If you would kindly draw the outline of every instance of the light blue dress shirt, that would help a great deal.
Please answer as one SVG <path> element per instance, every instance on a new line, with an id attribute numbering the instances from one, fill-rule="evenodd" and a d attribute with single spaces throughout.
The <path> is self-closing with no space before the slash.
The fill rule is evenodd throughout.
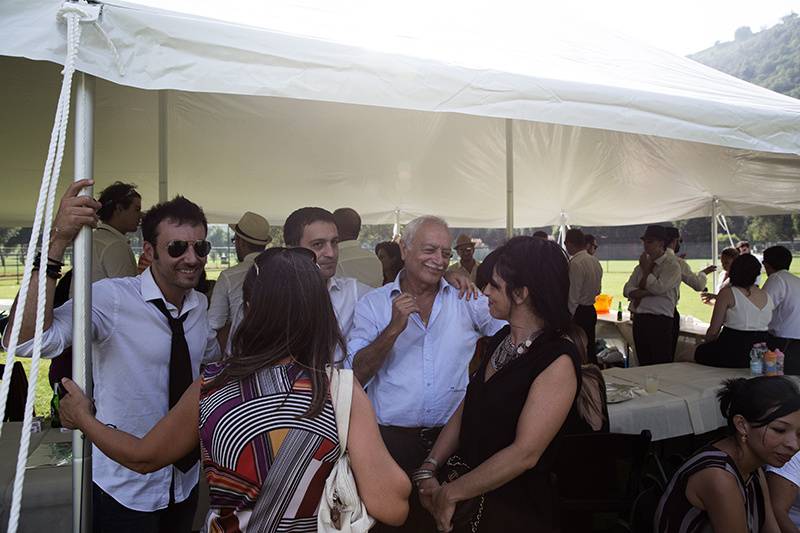
<path id="1" fill-rule="evenodd" d="M 427 328 L 417 313 L 412 314 L 404 331 L 396 340 L 382 367 L 368 383 L 367 392 L 375 410 L 379 424 L 406 427 L 431 427 L 445 425 L 465 395 L 468 378 L 468 366 L 475 349 L 476 341 L 482 336 L 492 335 L 507 323 L 490 317 L 487 298 L 482 295 L 476 300 L 459 299 L 457 290 L 442 279 L 432 309 Z M 394 282 L 369 292 L 357 303 L 353 327 L 348 338 L 348 355 L 346 366 L 350 367 L 357 352 L 372 343 L 391 321 L 393 298 L 401 293 L 399 281 L 402 271 Z"/>

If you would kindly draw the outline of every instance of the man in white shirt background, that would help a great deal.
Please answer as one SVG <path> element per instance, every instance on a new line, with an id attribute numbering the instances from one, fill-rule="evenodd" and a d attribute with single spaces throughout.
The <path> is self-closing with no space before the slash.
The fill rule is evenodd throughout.
<path id="1" fill-rule="evenodd" d="M 784 369 L 785 374 L 800 375 L 800 278 L 789 272 L 793 254 L 784 246 L 773 246 L 765 250 L 763 254 L 763 265 L 768 277 L 762 288 L 771 296 L 774 306 L 772 319 L 769 325 L 769 347 L 773 349 L 778 348 L 785 354 Z"/>
<path id="2" fill-rule="evenodd" d="M 300 246 L 315 252 L 321 276 L 326 281 L 331 300 L 342 334 L 346 338 L 352 326 L 357 301 L 373 288 L 353 278 L 336 275 L 339 256 L 339 236 L 336 221 L 332 213 L 320 207 L 303 207 L 290 214 L 283 225 L 284 239 L 287 246 Z"/>
<path id="3" fill-rule="evenodd" d="M 244 213 L 236 224 L 229 224 L 230 229 L 235 233 L 233 240 L 239 263 L 221 272 L 212 293 L 208 314 L 210 327 L 217 332 L 217 337 L 222 350 L 229 353 L 231 340 L 236 328 L 241 321 L 243 309 L 242 296 L 242 286 L 247 272 L 251 268 L 256 257 L 264 250 L 271 240 L 269 223 L 264 217 L 249 211 Z"/>
<path id="4" fill-rule="evenodd" d="M 338 230 L 339 238 L 339 253 L 336 276 L 354 278 L 364 284 L 374 288 L 382 285 L 383 277 L 383 268 L 381 262 L 373 252 L 363 249 L 358 240 L 361 227 L 361 217 L 353 208 L 339 208 L 332 213 Z"/>
<path id="5" fill-rule="evenodd" d="M 677 227 L 666 227 L 668 241 L 667 248 L 667 252 L 674 255 L 681 268 L 681 281 L 697 292 L 705 292 L 707 288 L 707 274 L 714 272 L 718 268 L 714 265 L 710 265 L 699 271 L 695 274 L 686 260 L 680 254 L 680 246 L 683 240 Z M 680 331 L 680 314 L 677 308 L 677 304 L 680 298 L 680 288 L 673 319 L 673 353 L 675 352 Z"/>
<path id="6" fill-rule="evenodd" d="M 409 473 L 418 467 L 427 456 L 440 431 L 463 399 L 468 381 L 468 366 L 478 338 L 496 333 L 505 323 L 491 317 L 485 296 L 469 300 L 460 298 L 458 290 L 445 281 L 444 276 L 451 257 L 451 236 L 446 222 L 438 217 L 424 216 L 413 220 L 405 227 L 400 244 L 406 266 L 396 280 L 368 293 L 358 304 L 353 328 L 348 339 L 348 360 L 361 384 L 365 386 L 376 413 L 382 437 L 394 459 Z M 422 531 L 433 525 L 432 519 L 414 495 L 405 531 Z"/>
<path id="7" fill-rule="evenodd" d="M 585 235 L 580 229 L 572 228 L 565 233 L 565 247 L 570 257 L 569 262 L 569 270 L 570 286 L 568 303 L 569 309 L 573 316 L 574 321 L 587 335 L 587 358 L 589 363 L 597 364 L 596 351 L 595 347 L 597 315 L 594 305 L 595 299 L 601 292 L 603 269 L 596 257 L 587 253 Z"/>
<path id="8" fill-rule="evenodd" d="M 219 357 L 219 346 L 208 326 L 206 297 L 192 289 L 199 281 L 211 245 L 206 241 L 207 225 L 203 209 L 179 195 L 173 200 L 154 206 L 143 218 L 144 253 L 153 263 L 140 276 L 100 280 L 92 286 L 92 354 L 93 394 L 99 420 L 134 435 L 143 436 L 164 416 L 198 375 L 201 360 Z M 169 531 L 189 533 L 196 509 L 200 453 L 193 453 L 171 465 L 150 474 L 141 475 L 115 463 L 95 448 L 92 455 L 93 479 L 93 528 L 98 533 L 152 532 Z M 101 205 L 89 196 L 77 196 L 81 189 L 93 183 L 90 179 L 72 183 L 62 199 L 50 240 L 49 257 L 41 259 L 40 268 L 48 268 L 42 353 L 51 356 L 62 352 L 72 341 L 72 300 L 53 310 L 53 296 L 63 254 L 83 225 L 96 225 L 96 211 Z M 14 320 L 22 318 L 18 355 L 28 356 L 32 353 L 38 281 L 34 275 L 23 317 L 15 317 L 15 304 L 3 341 L 6 347 Z"/>
<path id="9" fill-rule="evenodd" d="M 659 225 L 649 225 L 641 238 L 644 249 L 635 268 L 623 289 L 624 296 L 630 300 L 630 309 L 633 319 L 633 333 L 636 354 L 640 365 L 645 365 L 672 362 L 674 358 L 674 352 L 672 348 L 674 314 L 681 280 L 681 270 L 674 254 L 666 254 L 667 234 L 666 229 Z"/>

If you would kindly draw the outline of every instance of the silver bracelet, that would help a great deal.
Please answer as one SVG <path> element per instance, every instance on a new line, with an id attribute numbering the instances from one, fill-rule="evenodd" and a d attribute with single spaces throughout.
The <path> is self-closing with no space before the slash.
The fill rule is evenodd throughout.
<path id="1" fill-rule="evenodd" d="M 433 465 L 434 469 L 438 469 L 440 465 L 438 461 L 433 457 L 432 456 L 428 456 L 423 462 L 423 464 L 428 463 L 432 465 Z"/>

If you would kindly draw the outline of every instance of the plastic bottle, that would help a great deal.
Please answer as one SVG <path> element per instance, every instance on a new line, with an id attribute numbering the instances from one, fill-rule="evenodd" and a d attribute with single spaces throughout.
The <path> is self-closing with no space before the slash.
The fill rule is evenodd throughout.
<path id="1" fill-rule="evenodd" d="M 777 375 L 784 376 L 784 360 L 785 356 L 784 356 L 783 352 L 778 349 L 775 349 L 774 352 L 776 355 L 776 359 Z"/>
<path id="2" fill-rule="evenodd" d="M 777 354 L 772 351 L 767 351 L 764 356 L 764 373 L 768 376 L 774 376 L 778 375 L 777 362 Z"/>
<path id="3" fill-rule="evenodd" d="M 622 302 L 618 302 L 617 319 L 617 321 L 622 321 L 623 319 Z"/>
<path id="4" fill-rule="evenodd" d="M 752 376 L 757 376 L 762 375 L 764 370 L 763 365 L 763 361 L 760 356 L 759 349 L 755 346 L 751 348 L 750 357 L 750 370 Z"/>

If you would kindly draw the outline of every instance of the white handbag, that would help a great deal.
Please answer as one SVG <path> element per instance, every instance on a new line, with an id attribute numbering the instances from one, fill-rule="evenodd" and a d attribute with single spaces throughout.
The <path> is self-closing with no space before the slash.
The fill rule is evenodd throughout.
<path id="1" fill-rule="evenodd" d="M 347 450 L 347 444 L 353 388 L 353 370 L 337 369 L 329 369 L 331 397 L 336 420 L 340 450 L 340 455 L 326 481 L 318 512 L 318 532 L 327 533 L 365 533 L 375 524 L 375 520 L 367 514 L 367 510 L 358 493 Z"/>

